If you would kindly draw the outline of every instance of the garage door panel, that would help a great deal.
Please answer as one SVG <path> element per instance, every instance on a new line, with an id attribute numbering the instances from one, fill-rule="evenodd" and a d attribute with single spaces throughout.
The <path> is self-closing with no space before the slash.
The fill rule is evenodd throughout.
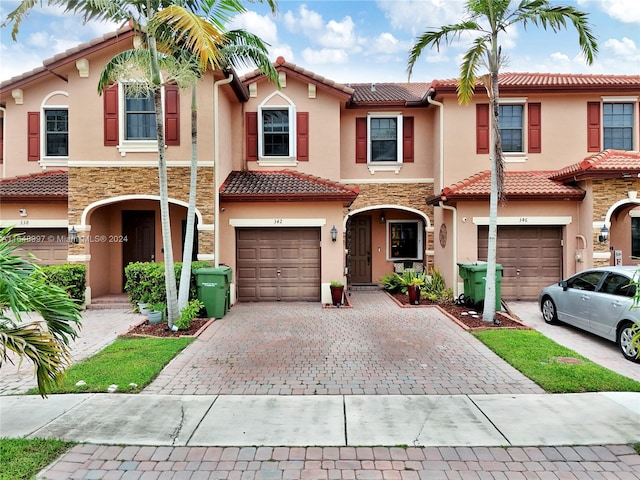
<path id="1" fill-rule="evenodd" d="M 498 226 L 497 262 L 503 266 L 503 276 L 501 282 L 501 289 L 502 297 L 506 300 L 536 300 L 542 288 L 558 280 L 562 274 L 562 228 L 554 226 L 535 226 L 531 227 L 509 226 Z M 487 259 L 488 227 L 480 227 L 478 231 L 478 258 L 483 260 Z"/>
<path id="2" fill-rule="evenodd" d="M 237 229 L 238 297 L 239 301 L 320 301 L 320 230 L 316 228 L 256 228 L 256 229 Z M 248 253 L 244 250 L 253 250 L 254 254 Z M 256 288 L 246 288 L 252 286 Z"/>

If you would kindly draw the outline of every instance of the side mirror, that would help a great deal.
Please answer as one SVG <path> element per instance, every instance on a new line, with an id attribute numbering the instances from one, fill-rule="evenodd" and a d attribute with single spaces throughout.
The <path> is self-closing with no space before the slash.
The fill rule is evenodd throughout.
<path id="1" fill-rule="evenodd" d="M 559 282 L 559 286 L 565 291 L 568 289 L 568 285 L 567 281 L 566 281 L 562 280 L 564 281 Z"/>

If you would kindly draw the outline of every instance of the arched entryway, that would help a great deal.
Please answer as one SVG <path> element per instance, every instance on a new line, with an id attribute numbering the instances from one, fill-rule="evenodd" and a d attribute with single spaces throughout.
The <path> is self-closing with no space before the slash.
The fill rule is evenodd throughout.
<path id="1" fill-rule="evenodd" d="M 636 192 L 629 192 L 628 198 L 615 203 L 608 209 L 604 224 L 608 226 L 609 232 L 607 240 L 610 252 L 609 264 L 614 265 L 640 265 L 640 201 L 638 200 Z"/>
<path id="2" fill-rule="evenodd" d="M 384 275 L 407 268 L 427 269 L 433 266 L 433 252 L 429 247 L 429 234 L 433 229 L 429 217 L 422 211 L 397 205 L 384 204 L 371 206 L 350 212 L 345 219 L 347 280 L 350 285 L 377 285 Z"/>
<path id="3" fill-rule="evenodd" d="M 88 205 L 83 212 L 81 225 L 75 226 L 79 233 L 79 241 L 84 244 L 85 260 L 87 264 L 87 282 L 88 292 L 92 298 L 108 295 L 119 294 L 124 291 L 124 268 L 128 263 L 140 261 L 153 261 L 162 262 L 164 258 L 164 246 L 162 242 L 161 222 L 158 196 L 130 195 L 107 199 Z M 178 200 L 170 200 L 170 213 L 174 261 L 181 261 L 184 244 L 184 235 L 188 205 Z M 196 233 L 194 245 L 194 259 L 198 252 Z M 201 221 L 201 213 L 196 209 L 196 222 Z"/>

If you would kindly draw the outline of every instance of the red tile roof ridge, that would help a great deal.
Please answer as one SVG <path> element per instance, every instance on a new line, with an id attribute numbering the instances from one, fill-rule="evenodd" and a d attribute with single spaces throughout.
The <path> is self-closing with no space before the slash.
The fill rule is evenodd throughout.
<path id="1" fill-rule="evenodd" d="M 640 75 L 626 74 L 589 74 L 534 72 L 505 72 L 499 74 L 499 81 L 501 86 L 529 87 L 561 87 L 584 86 L 617 86 L 624 85 L 635 87 L 640 86 Z M 449 78 L 447 79 L 436 79 L 431 82 L 431 88 L 443 87 L 447 88 L 454 87 L 458 85 L 459 78 Z M 476 84 L 480 86 L 480 80 Z"/>
<path id="2" fill-rule="evenodd" d="M 636 151 L 627 151 L 611 149 L 607 149 L 584 158 L 582 161 L 569 165 L 555 172 L 552 176 L 553 179 L 560 180 L 564 180 L 575 177 L 579 175 L 603 173 L 624 171 L 630 173 L 640 174 L 640 152 Z"/>
<path id="3" fill-rule="evenodd" d="M 4 178 L 0 179 L 0 183 L 6 184 L 7 183 L 13 183 L 21 181 L 30 180 L 36 178 L 40 178 L 50 176 L 63 174 L 68 176 L 68 172 L 61 170 L 54 170 L 50 171 L 47 171 L 29 174 L 19 175 L 17 176 Z"/>

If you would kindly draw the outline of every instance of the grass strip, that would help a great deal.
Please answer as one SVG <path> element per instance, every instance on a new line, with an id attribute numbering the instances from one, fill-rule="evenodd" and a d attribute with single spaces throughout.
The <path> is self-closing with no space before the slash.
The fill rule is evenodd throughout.
<path id="1" fill-rule="evenodd" d="M 63 382 L 57 387 L 51 390 L 51 393 L 106 393 L 111 385 L 117 385 L 117 393 L 137 393 L 154 380 L 166 364 L 195 339 L 191 337 L 177 338 L 156 338 L 123 336 L 93 356 L 72 366 L 67 370 Z M 30 389 L 27 394 L 37 394 L 37 389 Z"/>
<path id="2" fill-rule="evenodd" d="M 502 329 L 477 332 L 473 334 L 498 355 L 549 393 L 569 393 L 614 391 L 635 392 L 640 391 L 640 383 L 631 379 L 600 366 L 571 350 L 562 346 L 538 332 L 533 330 L 515 330 Z M 567 358 L 578 359 L 579 363 L 568 363 L 562 360 Z"/>
<path id="3" fill-rule="evenodd" d="M 73 443 L 55 439 L 18 439 L 0 438 L 0 472 L 0 480 L 28 480 L 33 478 L 44 468 L 74 445 Z"/>

